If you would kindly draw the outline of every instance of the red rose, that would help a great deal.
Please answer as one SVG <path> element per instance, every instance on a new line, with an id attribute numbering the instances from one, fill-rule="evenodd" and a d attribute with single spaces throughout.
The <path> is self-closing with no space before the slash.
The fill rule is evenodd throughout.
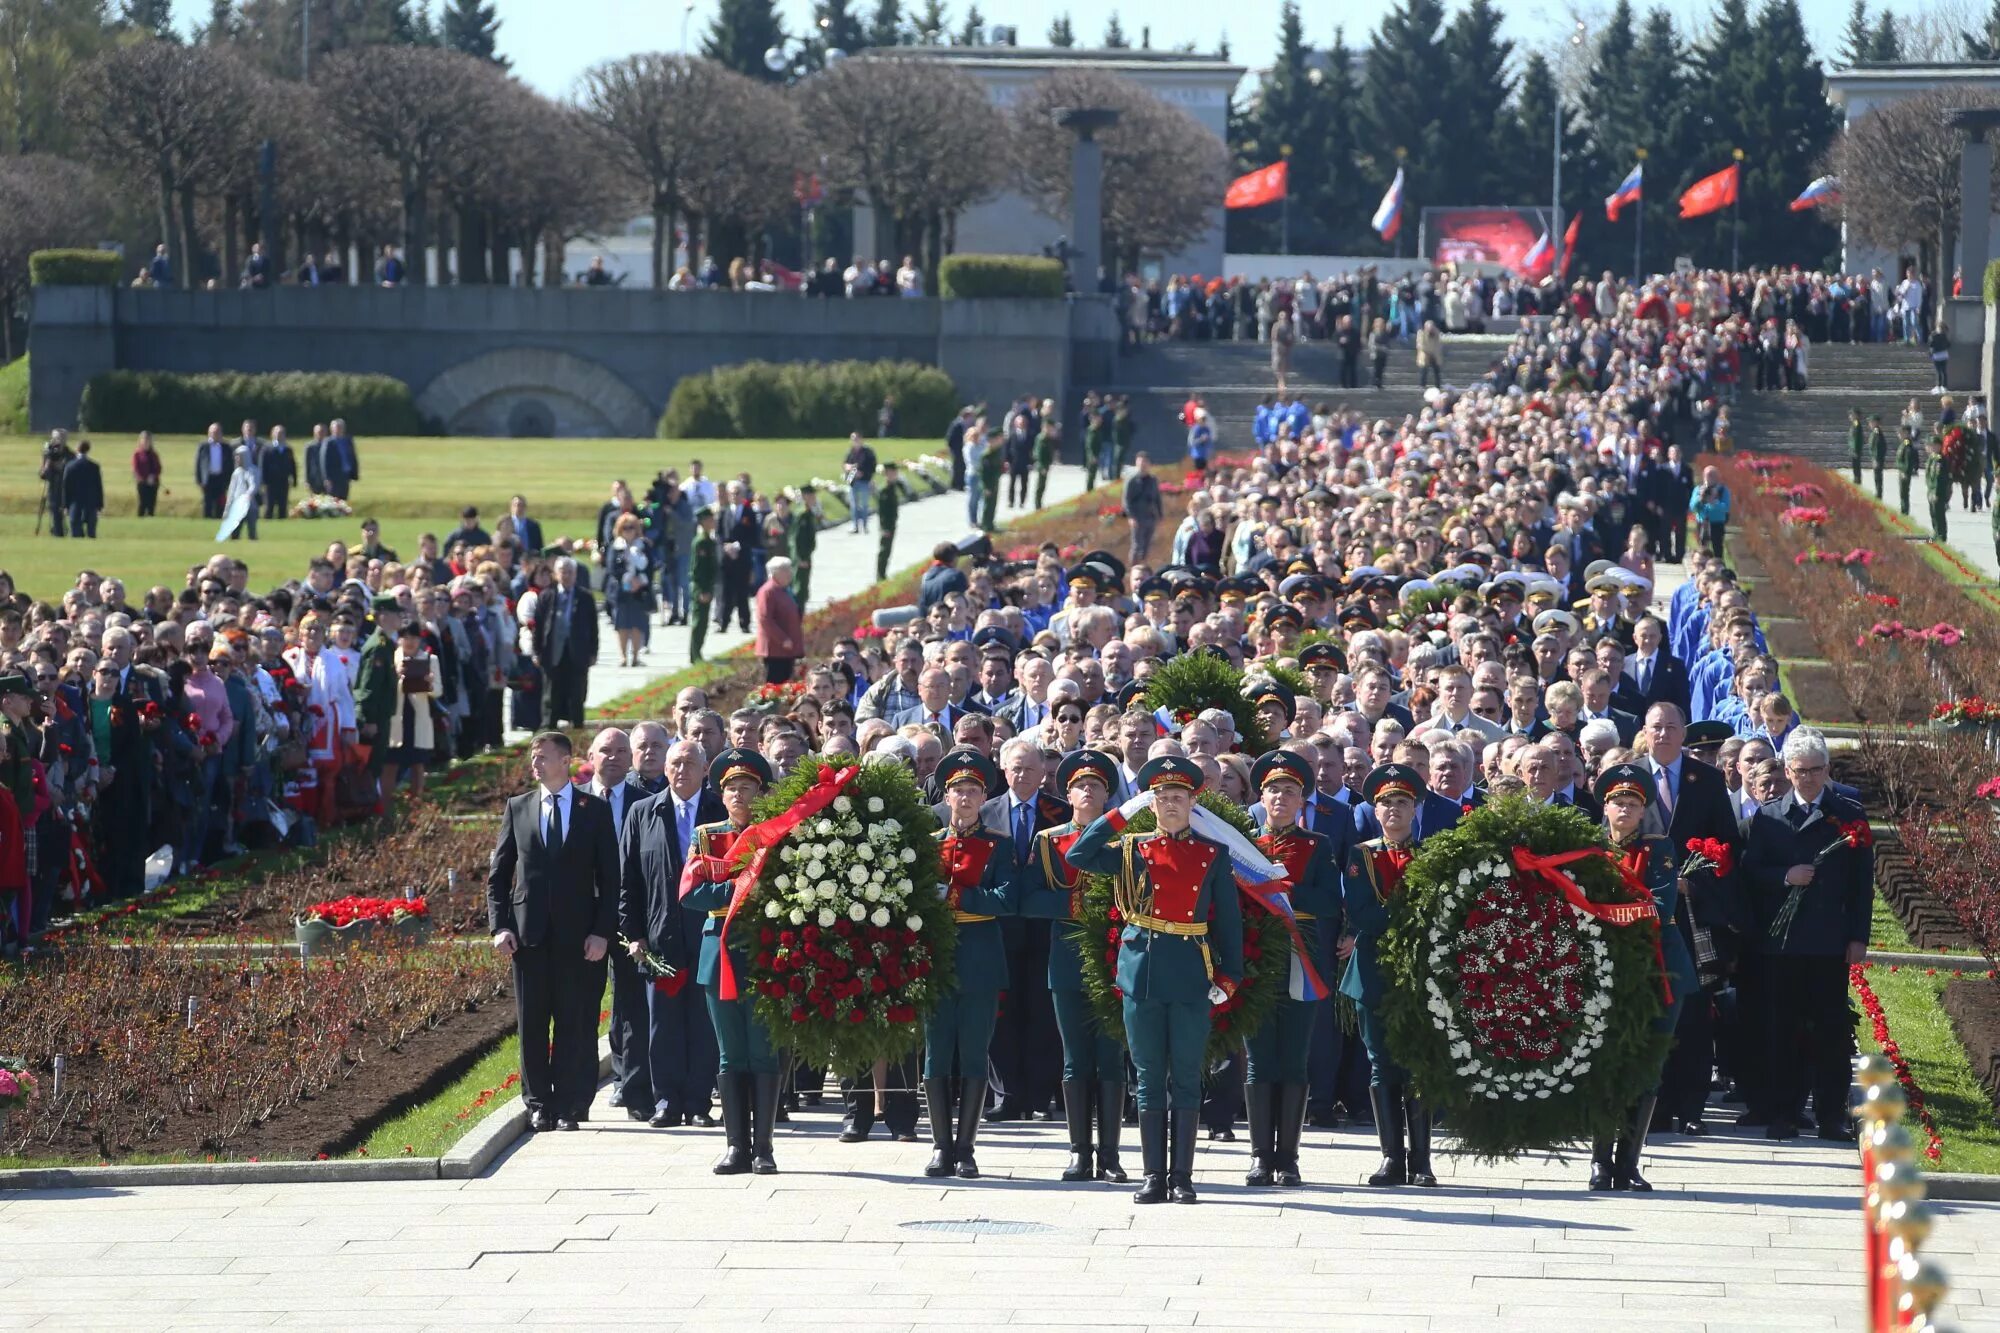
<path id="1" fill-rule="evenodd" d="M 761 970 L 770 970 L 773 965 L 773 956 L 768 952 L 760 952 L 755 957 L 753 966 Z"/>
<path id="2" fill-rule="evenodd" d="M 795 933 L 789 930 L 781 932 L 779 939 L 780 944 L 787 948 L 794 947 L 798 942 Z"/>
<path id="3" fill-rule="evenodd" d="M 795 974 L 789 979 L 788 988 L 791 994 L 798 995 L 805 993 L 807 989 L 805 977 Z"/>
<path id="4" fill-rule="evenodd" d="M 803 928 L 802 936 L 804 943 L 809 946 L 816 945 L 820 938 L 820 932 L 817 926 L 808 925 Z"/>
<path id="5" fill-rule="evenodd" d="M 767 948 L 777 942 L 777 933 L 770 927 L 766 926 L 760 930 L 759 943 Z"/>
<path id="6" fill-rule="evenodd" d="M 838 936 L 845 938 L 851 936 L 852 928 L 849 920 L 843 918 L 837 920 L 833 929 Z"/>
<path id="7" fill-rule="evenodd" d="M 791 1011 L 791 1021 L 795 1024 L 802 1024 L 806 1022 L 808 1018 L 807 1012 L 804 1008 L 795 1006 Z"/>
<path id="8" fill-rule="evenodd" d="M 867 1016 L 864 1010 L 859 1006 L 850 1011 L 849 1017 L 849 1021 L 853 1024 L 859 1025 L 865 1022 Z"/>

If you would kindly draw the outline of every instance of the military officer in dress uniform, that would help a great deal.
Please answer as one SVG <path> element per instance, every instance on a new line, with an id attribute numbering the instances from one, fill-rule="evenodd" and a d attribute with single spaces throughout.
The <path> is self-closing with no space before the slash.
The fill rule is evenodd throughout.
<path id="1" fill-rule="evenodd" d="M 1246 1185 L 1302 1185 L 1298 1156 L 1309 1083 L 1308 1068 L 1317 1002 L 1285 997 L 1248 1041 L 1246 1095 L 1253 1161 Z M 1319 921 L 1340 916 L 1341 887 L 1330 838 L 1301 827 L 1298 816 L 1315 784 L 1315 767 L 1300 755 L 1280 750 L 1263 755 L 1252 770 L 1265 813 L 1256 844 L 1270 859 L 1284 867 L 1300 935 L 1310 952 L 1319 936 Z"/>
<path id="2" fill-rule="evenodd" d="M 1655 798 L 1654 772 L 1640 764 L 1618 764 L 1603 771 L 1593 789 L 1603 809 L 1603 821 L 1618 862 L 1652 894 L 1670 998 L 1653 1030 L 1673 1033 L 1686 996 L 1694 992 L 1697 982 L 1693 962 L 1676 920 L 1681 886 L 1672 842 L 1666 836 L 1646 831 L 1647 813 Z M 1639 1173 L 1639 1160 L 1654 1112 L 1660 1071 L 1656 1071 L 1653 1084 L 1637 1101 L 1628 1133 L 1615 1141 L 1602 1136 L 1594 1141 L 1589 1189 L 1649 1192 L 1652 1188 Z"/>
<path id="3" fill-rule="evenodd" d="M 682 880 L 681 901 L 685 907 L 707 911 L 696 979 L 704 989 L 719 1051 L 718 1079 L 727 1143 L 726 1151 L 713 1167 L 715 1174 L 777 1173 L 771 1139 L 781 1084 L 779 1056 L 753 1011 L 754 995 L 749 979 L 755 926 L 745 922 L 729 945 L 739 988 L 737 999 L 725 1000 L 720 995 L 721 934 L 734 889 L 733 846 L 752 821 L 752 807 L 773 782 L 769 763 L 753 749 L 725 748 L 710 765 L 710 783 L 719 792 L 728 818 L 698 826 Z"/>
<path id="4" fill-rule="evenodd" d="M 715 534 L 716 512 L 713 506 L 704 506 L 696 512 L 697 531 L 692 548 L 690 583 L 692 606 L 689 649 L 691 663 L 701 662 L 703 644 L 708 631 L 711 608 L 719 575 L 719 545 Z"/>
<path id="5" fill-rule="evenodd" d="M 997 1017 L 999 997 L 1008 984 L 1006 954 L 998 918 L 1017 914 L 1012 852 L 1005 837 L 982 825 L 981 807 L 1004 783 L 998 769 L 986 755 L 968 749 L 952 751 L 940 760 L 935 777 L 944 794 L 947 823 L 937 834 L 945 882 L 939 887 L 957 922 L 956 985 L 942 996 L 926 1022 L 923 1075 L 935 1149 L 925 1175 L 979 1178 L 973 1146 L 986 1097 L 988 1056 Z M 952 1082 L 955 1068 L 959 1081 L 959 1105 L 954 1136 Z"/>
<path id="6" fill-rule="evenodd" d="M 1065 856 L 1084 828 L 1101 816 L 1118 781 L 1117 760 L 1102 752 L 1084 749 L 1067 756 L 1058 769 L 1058 784 L 1067 794 L 1072 819 L 1037 834 L 1020 893 L 1020 911 L 1024 917 L 1053 919 L 1047 978 L 1063 1048 L 1062 1088 L 1070 1141 L 1070 1159 L 1061 1177 L 1065 1181 L 1099 1180 L 1122 1184 L 1128 1179 L 1119 1159 L 1124 1093 L 1124 1050 L 1118 1039 L 1100 1030 L 1084 985 L 1081 949 L 1072 932 L 1082 909 L 1083 875 Z M 1094 1174 L 1091 1117 L 1093 1101 L 1098 1115 Z"/>
<path id="7" fill-rule="evenodd" d="M 1220 846 L 1193 833 L 1189 822 L 1204 778 L 1199 766 L 1184 757 L 1165 756 L 1148 761 L 1135 776 L 1139 794 L 1090 823 L 1070 846 L 1069 863 L 1087 872 L 1115 875 L 1114 902 L 1124 923 L 1116 966 L 1117 983 L 1122 993 L 1127 1042 L 1139 1078 L 1137 1091 L 1145 1180 L 1133 1197 L 1137 1203 L 1196 1202 L 1192 1174 L 1204 1057 L 1213 1003 L 1239 986 L 1242 974 L 1242 912 L 1228 857 Z M 1155 815 L 1157 831 L 1120 838 L 1129 817 L 1149 807 Z"/>
<path id="8" fill-rule="evenodd" d="M 1398 891 L 1416 846 L 1415 812 L 1427 785 L 1413 767 L 1390 763 L 1373 769 L 1363 783 L 1363 796 L 1372 805 L 1381 835 L 1356 844 L 1348 856 L 1342 887 L 1346 930 L 1340 950 L 1348 960 L 1338 991 L 1359 1005 L 1361 1035 L 1371 1063 L 1371 1101 L 1384 1160 L 1367 1183 L 1376 1187 L 1412 1184 L 1431 1188 L 1438 1184 L 1430 1166 L 1430 1114 L 1412 1094 L 1407 1071 L 1395 1064 L 1386 1048 L 1385 1026 L 1378 1009 L 1388 986 L 1379 957 L 1380 939 L 1389 922 L 1389 902 Z"/>

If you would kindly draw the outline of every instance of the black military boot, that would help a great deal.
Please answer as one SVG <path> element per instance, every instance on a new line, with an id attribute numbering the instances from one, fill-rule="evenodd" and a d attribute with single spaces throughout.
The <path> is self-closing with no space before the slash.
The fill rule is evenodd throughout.
<path id="1" fill-rule="evenodd" d="M 1169 1134 L 1171 1149 L 1171 1165 L 1168 1180 L 1168 1196 L 1174 1203 L 1195 1204 L 1198 1199 L 1191 1179 L 1199 1119 L 1198 1109 L 1169 1111 Z"/>
<path id="2" fill-rule="evenodd" d="M 712 1169 L 714 1174 L 729 1175 L 748 1173 L 752 1166 L 750 1121 L 752 1092 L 750 1075 L 732 1074 L 721 1075 L 718 1081 L 727 1146 L 723 1155 L 717 1160 Z"/>
<path id="3" fill-rule="evenodd" d="M 1097 1112 L 1097 1180 L 1113 1183 L 1127 1183 L 1128 1176 L 1119 1159 L 1123 1119 L 1124 1084 L 1106 1080 L 1098 1085 Z"/>
<path id="4" fill-rule="evenodd" d="M 1391 1087 L 1370 1085 L 1370 1097 L 1383 1158 L 1378 1170 L 1368 1178 L 1368 1184 L 1377 1187 L 1401 1186 L 1408 1183 L 1404 1145 L 1404 1109 L 1399 1090 Z"/>
<path id="5" fill-rule="evenodd" d="M 959 1111 L 955 1149 L 955 1175 L 962 1179 L 977 1179 L 980 1175 L 974 1156 L 976 1135 L 986 1097 L 987 1081 L 983 1079 L 964 1079 L 962 1083 L 962 1099 Z"/>
<path id="6" fill-rule="evenodd" d="M 1588 1189 L 1595 1192 L 1608 1191 L 1617 1188 L 1614 1182 L 1614 1142 L 1608 1135 L 1593 1138 L 1591 1166 Z"/>
<path id="7" fill-rule="evenodd" d="M 1409 1145 L 1407 1168 L 1409 1184 L 1433 1189 L 1439 1183 L 1432 1171 L 1430 1149 L 1431 1115 L 1419 1099 L 1408 1092 L 1407 1087 L 1404 1091 L 1404 1106 Z"/>
<path id="8" fill-rule="evenodd" d="M 752 1171 L 757 1174 L 777 1174 L 778 1170 L 774 1158 L 772 1136 L 777 1116 L 783 1077 L 775 1073 L 754 1075 L 754 1100 L 752 1108 Z"/>
<path id="9" fill-rule="evenodd" d="M 1245 1100 L 1251 1147 L 1252 1165 L 1244 1180 L 1248 1187 L 1265 1187 L 1274 1184 L 1275 1144 L 1275 1086 L 1262 1082 L 1245 1086 Z"/>
<path id="10" fill-rule="evenodd" d="M 1060 1178 L 1065 1182 L 1090 1181 L 1093 1177 L 1093 1159 L 1091 1135 L 1091 1099 L 1082 1080 L 1066 1081 L 1062 1085 L 1062 1096 L 1070 1146 L 1070 1158 Z"/>
<path id="11" fill-rule="evenodd" d="M 1299 1163 L 1299 1155 L 1308 1089 L 1305 1084 L 1279 1084 L 1275 1142 L 1276 1150 L 1275 1184 L 1284 1187 L 1296 1187 L 1303 1184 Z"/>
<path id="12" fill-rule="evenodd" d="M 1139 1113 L 1143 1176 L 1142 1187 L 1133 1195 L 1136 1204 L 1155 1204 L 1166 1201 L 1168 1194 L 1167 1161 L 1168 1153 L 1168 1117 L 1166 1111 L 1143 1111 Z"/>
<path id="13" fill-rule="evenodd" d="M 924 1079 L 924 1088 L 932 1134 L 934 1153 L 923 1173 L 928 1177 L 952 1176 L 955 1165 L 954 1154 L 954 1125 L 950 1079 Z"/>
<path id="14" fill-rule="evenodd" d="M 871 1082 L 870 1086 L 856 1086 L 846 1093 L 847 1110 L 839 1140 L 843 1143 L 852 1143 L 864 1141 L 868 1138 L 876 1118 L 877 1104 L 877 1094 Z"/>
<path id="15" fill-rule="evenodd" d="M 1652 1187 L 1639 1172 L 1639 1164 L 1657 1096 L 1649 1094 L 1640 1099 L 1634 1110 L 1628 1135 L 1618 1143 L 1613 1165 L 1613 1188 L 1630 1190 L 1636 1192 L 1652 1192 Z"/>

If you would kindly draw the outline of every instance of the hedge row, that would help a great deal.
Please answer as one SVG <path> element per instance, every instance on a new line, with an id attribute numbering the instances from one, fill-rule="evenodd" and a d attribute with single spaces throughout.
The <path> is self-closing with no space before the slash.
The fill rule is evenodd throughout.
<path id="1" fill-rule="evenodd" d="M 78 423 L 85 429 L 105 431 L 150 431 L 199 435 L 217 421 L 230 433 L 243 419 L 253 419 L 264 429 L 280 423 L 302 439 L 313 424 L 343 417 L 354 434 L 403 435 L 428 433 L 408 385 L 387 375 L 292 372 L 257 374 L 234 372 L 185 374 L 164 372 L 109 371 L 90 378 L 78 409 Z"/>
<path id="2" fill-rule="evenodd" d="M 1982 288 L 1984 303 L 1990 306 L 2000 304 L 2000 258 L 1988 262 L 1983 279 Z"/>
<path id="3" fill-rule="evenodd" d="M 1061 298 L 1065 292 L 1065 266 L 1057 259 L 1027 256 L 964 254 L 946 257 L 939 265 L 939 292 L 946 299 L 1005 298 Z"/>
<path id="4" fill-rule="evenodd" d="M 898 435 L 934 439 L 942 435 L 960 405 L 951 378 L 938 369 L 911 362 L 772 363 L 755 360 L 684 378 L 677 382 L 657 432 L 664 439 L 748 439 L 841 437 L 857 431 L 873 437 L 884 396 L 895 395 Z"/>
<path id="5" fill-rule="evenodd" d="M 30 257 L 30 279 L 34 286 L 94 286 L 115 287 L 120 281 L 121 259 L 115 252 L 92 249 L 52 249 L 34 252 Z"/>

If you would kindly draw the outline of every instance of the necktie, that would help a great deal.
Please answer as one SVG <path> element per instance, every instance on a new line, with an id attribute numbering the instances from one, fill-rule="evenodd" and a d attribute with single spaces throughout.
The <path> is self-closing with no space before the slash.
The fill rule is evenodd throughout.
<path id="1" fill-rule="evenodd" d="M 1017 803 L 1014 812 L 1014 834 L 1017 862 L 1024 862 L 1028 855 L 1032 840 L 1032 808 L 1025 803 Z"/>
<path id="2" fill-rule="evenodd" d="M 1663 814 L 1670 820 L 1674 809 L 1674 801 L 1670 771 L 1664 767 L 1656 769 L 1656 784 Z"/>
<path id="3" fill-rule="evenodd" d="M 1639 692 L 1642 696 L 1648 692 L 1652 667 L 1652 661 L 1648 658 L 1640 660 L 1637 683 Z"/>
<path id="4" fill-rule="evenodd" d="M 1794 829 L 1803 828 L 1811 814 L 1813 807 L 1810 802 L 1795 801 L 1791 811 L 1791 822 Z"/>
<path id="5" fill-rule="evenodd" d="M 562 813 L 559 797 L 553 793 L 546 797 L 548 809 L 545 842 L 545 848 L 553 856 L 561 854 L 563 842 Z"/>

